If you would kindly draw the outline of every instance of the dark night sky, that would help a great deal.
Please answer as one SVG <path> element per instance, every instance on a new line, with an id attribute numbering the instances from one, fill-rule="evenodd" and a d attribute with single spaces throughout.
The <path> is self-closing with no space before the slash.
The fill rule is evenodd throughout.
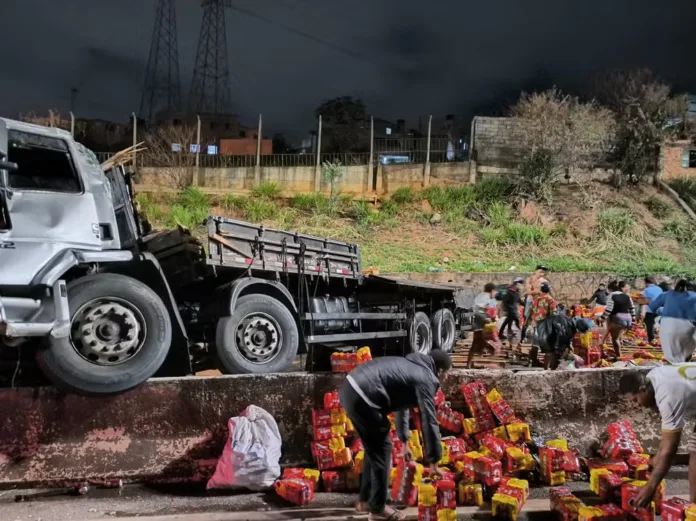
<path id="1" fill-rule="evenodd" d="M 227 15 L 233 107 L 249 125 L 263 111 L 266 132 L 282 131 L 297 138 L 313 125 L 312 110 L 324 99 L 341 95 L 362 96 L 374 116 L 405 119 L 414 127 L 419 115 L 466 114 L 526 85 L 542 75 L 564 88 L 580 87 L 589 75 L 605 68 L 647 66 L 681 90 L 696 91 L 696 0 L 235 0 L 235 4 L 271 20 L 272 24 L 232 10 Z M 4 44 L 0 46 L 0 114 L 11 117 L 26 111 L 46 112 L 51 107 L 68 112 L 71 86 L 80 88 L 75 111 L 78 116 L 125 120 L 130 112 L 138 110 L 154 15 L 155 0 L 4 0 L 2 11 Z M 201 17 L 200 0 L 177 0 L 182 91 L 188 93 Z M 321 44 L 282 28 L 280 23 L 329 43 Z"/>

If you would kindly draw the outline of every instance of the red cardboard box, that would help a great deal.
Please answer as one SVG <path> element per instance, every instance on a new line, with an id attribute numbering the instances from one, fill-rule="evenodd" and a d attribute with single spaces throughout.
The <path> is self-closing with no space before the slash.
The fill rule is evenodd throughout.
<path id="1" fill-rule="evenodd" d="M 502 476 L 502 466 L 501 462 L 491 457 L 484 456 L 475 460 L 474 464 L 475 474 L 475 479 L 480 482 L 488 486 L 494 486 L 498 484 Z"/>
<path id="2" fill-rule="evenodd" d="M 688 501 L 677 497 L 673 497 L 662 502 L 662 521 L 685 521 L 686 509 L 692 504 Z"/>

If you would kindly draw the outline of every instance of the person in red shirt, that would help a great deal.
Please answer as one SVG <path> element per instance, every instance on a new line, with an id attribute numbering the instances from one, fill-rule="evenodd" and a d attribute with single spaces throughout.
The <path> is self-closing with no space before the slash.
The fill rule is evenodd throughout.
<path id="1" fill-rule="evenodd" d="M 557 310 L 557 302 L 550 294 L 551 288 L 549 284 L 543 283 L 541 286 L 541 293 L 534 298 L 531 311 L 531 319 L 533 324 L 535 324 L 549 316 Z"/>

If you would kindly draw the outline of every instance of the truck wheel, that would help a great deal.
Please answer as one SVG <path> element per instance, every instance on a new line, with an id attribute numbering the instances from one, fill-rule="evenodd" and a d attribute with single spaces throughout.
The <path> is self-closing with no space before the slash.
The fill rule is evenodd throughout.
<path id="1" fill-rule="evenodd" d="M 118 393 L 137 386 L 152 376 L 162 365 L 170 348 L 172 336 L 172 324 L 167 308 L 156 292 L 136 279 L 118 274 L 104 273 L 81 278 L 68 284 L 68 297 L 71 316 L 71 332 L 68 338 L 49 338 L 47 347 L 38 351 L 37 360 L 43 372 L 57 387 L 87 395 L 94 395 Z"/>
<path id="2" fill-rule="evenodd" d="M 412 352 L 416 353 L 427 354 L 432 350 L 433 338 L 430 322 L 426 314 L 422 312 L 416 312 L 412 321 L 410 330 L 409 341 Z"/>
<path id="3" fill-rule="evenodd" d="M 456 340 L 456 327 L 453 313 L 448 308 L 442 308 L 435 312 L 432 318 L 433 343 L 433 347 L 448 353 L 452 353 Z"/>
<path id="4" fill-rule="evenodd" d="M 240 297 L 232 316 L 220 319 L 217 326 L 216 341 L 217 356 L 224 370 L 231 374 L 245 374 L 283 372 L 291 366 L 298 352 L 299 336 L 296 322 L 288 308 L 276 299 L 266 295 L 255 294 Z"/>

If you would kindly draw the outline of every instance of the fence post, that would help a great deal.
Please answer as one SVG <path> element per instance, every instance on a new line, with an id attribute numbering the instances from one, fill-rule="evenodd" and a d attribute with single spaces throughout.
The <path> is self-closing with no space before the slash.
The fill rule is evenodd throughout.
<path id="1" fill-rule="evenodd" d="M 135 174 L 137 171 L 137 143 L 138 145 L 137 138 L 137 119 L 136 114 L 132 111 L 133 123 L 133 148 L 134 146 L 133 153 L 133 173 Z"/>
<path id="2" fill-rule="evenodd" d="M 200 115 L 197 115 L 197 141 L 196 156 L 195 161 L 196 173 L 197 185 L 201 187 L 205 186 L 205 179 L 204 170 L 201 170 L 200 165 L 201 138 L 201 120 Z"/>
<path id="3" fill-rule="evenodd" d="M 477 117 L 475 116 L 472 120 L 470 133 L 469 154 L 469 184 L 475 184 L 477 180 L 477 162 L 476 157 L 474 153 L 475 135 L 476 123 Z"/>
<path id="4" fill-rule="evenodd" d="M 368 164 L 367 174 L 367 178 L 365 186 L 365 193 L 369 193 L 372 189 L 373 181 L 373 166 L 374 144 L 374 118 L 372 115 L 371 119 L 370 136 L 370 152 Z"/>
<path id="5" fill-rule="evenodd" d="M 259 114 L 258 129 L 257 140 L 256 157 L 256 161 L 254 171 L 255 186 L 260 185 L 261 180 L 260 159 L 261 155 L 262 133 L 262 116 L 263 115 Z"/>
<path id="6" fill-rule="evenodd" d="M 315 172 L 315 182 L 314 184 L 315 192 L 321 192 L 321 149 L 322 127 L 322 117 L 323 116 L 319 115 L 318 122 L 317 149 Z"/>
<path id="7" fill-rule="evenodd" d="M 72 111 L 70 112 L 71 122 L 71 134 L 74 140 L 75 134 L 75 117 Z"/>
<path id="8" fill-rule="evenodd" d="M 432 115 L 430 115 L 428 120 L 427 141 L 426 158 L 426 162 L 424 168 L 424 173 L 423 186 L 425 187 L 429 186 L 430 182 L 430 172 L 431 168 L 430 161 L 431 141 L 432 121 Z"/>

